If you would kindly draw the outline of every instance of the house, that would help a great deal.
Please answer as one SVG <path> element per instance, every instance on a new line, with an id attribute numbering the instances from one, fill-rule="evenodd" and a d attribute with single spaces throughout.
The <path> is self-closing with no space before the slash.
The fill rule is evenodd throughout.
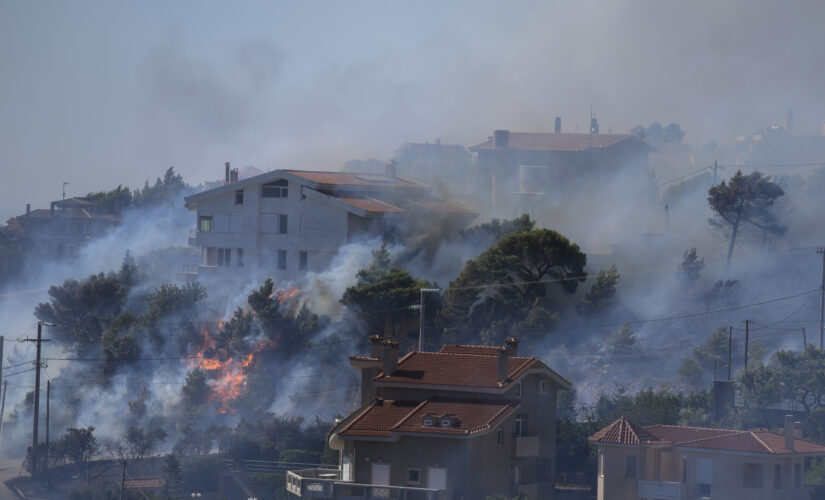
<path id="1" fill-rule="evenodd" d="M 786 418 L 784 435 L 763 431 L 744 431 L 668 425 L 656 425 L 640 427 L 622 417 L 589 438 L 598 448 L 598 500 L 656 499 L 667 500 L 706 499 L 795 500 L 809 499 L 812 488 L 805 485 L 806 461 L 811 458 L 825 456 L 825 446 L 802 439 L 800 430 L 790 417 Z"/>
<path id="2" fill-rule="evenodd" d="M 341 467 L 333 478 L 315 470 L 289 471 L 287 481 L 287 490 L 304 498 L 359 498 L 481 499 L 494 494 L 513 496 L 521 493 L 532 499 L 553 499 L 555 438 L 556 390 L 571 388 L 570 383 L 536 358 L 517 356 L 517 339 L 508 338 L 505 347 L 456 345 L 444 345 L 439 352 L 410 352 L 399 359 L 399 343 L 372 336 L 370 356 L 351 356 L 351 365 L 361 372 L 361 407 L 336 423 L 329 435 L 330 446 L 341 453 Z"/>
<path id="3" fill-rule="evenodd" d="M 65 259 L 75 257 L 82 246 L 95 237 L 101 236 L 120 223 L 120 217 L 101 203 L 78 197 L 52 201 L 49 209 L 33 209 L 27 204 L 25 213 L 9 220 L 7 226 L 26 239 L 36 257 L 51 259 Z"/>
<path id="4" fill-rule="evenodd" d="M 184 198 L 188 209 L 197 211 L 197 228 L 190 242 L 201 249 L 202 257 L 199 272 L 203 274 L 229 270 L 241 275 L 241 269 L 260 271 L 285 279 L 295 278 L 308 271 L 321 271 L 327 267 L 342 245 L 362 239 L 379 237 L 385 240 L 401 239 L 415 228 L 445 226 L 449 230 L 461 229 L 477 216 L 474 212 L 443 200 L 433 195 L 430 185 L 396 176 L 395 164 L 388 164 L 384 174 L 288 170 L 275 170 L 241 180 L 227 163 L 225 184 Z"/>
<path id="5" fill-rule="evenodd" d="M 515 202 L 519 205 L 529 204 L 535 198 L 577 187 L 576 181 L 586 180 L 591 183 L 594 178 L 606 184 L 620 172 L 629 172 L 638 177 L 640 186 L 653 179 L 649 170 L 648 155 L 656 149 L 631 134 L 599 134 L 597 122 L 590 133 L 561 133 L 560 119 L 556 121 L 556 133 L 528 133 L 497 130 L 486 141 L 469 149 L 477 155 L 478 189 L 487 199 L 483 201 L 493 207 Z"/>
<path id="6" fill-rule="evenodd" d="M 433 143 L 406 143 L 397 149 L 394 155 L 394 159 L 398 164 L 399 173 L 411 177 L 422 180 L 431 184 L 446 187 L 453 196 L 469 200 L 474 198 L 476 186 L 471 182 L 465 182 L 475 176 L 475 166 L 473 162 L 473 156 L 465 146 L 457 144 L 446 144 L 438 140 Z"/>

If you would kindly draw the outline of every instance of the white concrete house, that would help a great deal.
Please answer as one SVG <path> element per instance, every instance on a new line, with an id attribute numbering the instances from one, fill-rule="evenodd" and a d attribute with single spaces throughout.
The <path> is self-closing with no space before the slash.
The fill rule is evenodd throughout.
<path id="1" fill-rule="evenodd" d="M 395 176 L 395 165 L 388 165 L 386 174 L 284 170 L 276 170 L 241 180 L 227 166 L 226 182 L 221 186 L 185 198 L 186 207 L 197 212 L 197 227 L 192 243 L 201 248 L 202 256 L 198 274 L 230 271 L 238 275 L 250 270 L 282 279 L 293 279 L 308 271 L 321 271 L 326 269 L 341 246 L 359 239 L 377 237 L 387 240 L 399 238 L 417 225 L 446 224 L 459 230 L 477 216 L 475 212 L 441 200 L 434 196 L 429 185 Z"/>

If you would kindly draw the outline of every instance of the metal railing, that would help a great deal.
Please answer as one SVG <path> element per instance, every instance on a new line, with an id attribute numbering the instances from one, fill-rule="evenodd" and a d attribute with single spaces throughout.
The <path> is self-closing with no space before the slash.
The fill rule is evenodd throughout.
<path id="1" fill-rule="evenodd" d="M 287 471 L 286 486 L 287 491 L 304 499 L 319 498 L 341 500 L 369 500 L 382 499 L 405 500 L 449 500 L 448 491 L 427 488 L 363 484 L 340 480 L 340 471 L 327 469 L 302 469 Z"/>

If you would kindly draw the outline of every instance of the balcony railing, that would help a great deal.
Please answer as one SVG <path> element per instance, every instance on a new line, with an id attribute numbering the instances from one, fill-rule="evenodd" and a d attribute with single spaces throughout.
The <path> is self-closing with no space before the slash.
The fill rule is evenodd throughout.
<path id="1" fill-rule="evenodd" d="M 638 485 L 638 496 L 641 498 L 652 498 L 664 500 L 684 500 L 688 499 L 687 490 L 687 486 L 685 483 L 647 480 L 639 480 Z"/>
<path id="2" fill-rule="evenodd" d="M 287 491 L 304 499 L 319 498 L 341 500 L 365 500 L 382 499 L 405 500 L 451 500 L 446 490 L 439 490 L 424 488 L 360 484 L 341 480 L 340 471 L 327 469 L 305 469 L 287 472 L 286 487 Z"/>

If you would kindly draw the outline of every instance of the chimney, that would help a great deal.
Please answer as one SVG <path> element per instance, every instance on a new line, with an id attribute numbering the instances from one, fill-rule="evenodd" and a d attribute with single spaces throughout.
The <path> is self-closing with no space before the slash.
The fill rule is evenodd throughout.
<path id="1" fill-rule="evenodd" d="M 230 181 L 230 162 L 226 162 L 225 165 L 225 183 L 229 183 Z"/>
<path id="2" fill-rule="evenodd" d="M 392 159 L 385 163 L 385 177 L 392 179 L 397 179 L 397 162 Z"/>
<path id="3" fill-rule="evenodd" d="M 790 451 L 794 451 L 794 441 L 795 437 L 794 428 L 794 424 L 792 415 L 785 415 L 784 428 L 785 448 Z"/>
<path id="4" fill-rule="evenodd" d="M 795 439 L 802 439 L 802 431 L 801 422 L 794 422 L 794 435 Z"/>
<path id="5" fill-rule="evenodd" d="M 554 128 L 554 133 L 559 134 L 561 133 L 561 117 L 555 117 Z"/>
<path id="6" fill-rule="evenodd" d="M 237 168 L 235 169 L 231 169 L 230 172 L 230 182 L 233 183 L 238 181 L 239 176 L 239 172 Z"/>
<path id="7" fill-rule="evenodd" d="M 505 340 L 505 345 L 509 352 L 509 356 L 513 356 L 513 357 L 517 356 L 518 345 L 519 341 L 514 337 L 510 337 Z"/>
<path id="8" fill-rule="evenodd" d="M 498 350 L 498 382 L 503 383 L 508 379 L 509 369 L 509 350 L 505 347 L 499 347 Z"/>
<path id="9" fill-rule="evenodd" d="M 30 215 L 30 205 L 28 202 L 26 205 L 26 214 L 27 216 Z"/>
<path id="10" fill-rule="evenodd" d="M 370 353 L 370 357 L 375 358 L 381 359 L 382 355 L 382 343 L 384 339 L 381 335 L 376 334 L 369 337 L 371 350 Z"/>
<path id="11" fill-rule="evenodd" d="M 399 342 L 395 341 L 385 340 L 382 343 L 383 348 L 382 359 L 382 371 L 384 375 L 389 375 L 397 370 L 398 364 Z"/>
<path id="12" fill-rule="evenodd" d="M 496 148 L 509 148 L 509 130 L 495 130 L 493 138 L 493 146 Z"/>

